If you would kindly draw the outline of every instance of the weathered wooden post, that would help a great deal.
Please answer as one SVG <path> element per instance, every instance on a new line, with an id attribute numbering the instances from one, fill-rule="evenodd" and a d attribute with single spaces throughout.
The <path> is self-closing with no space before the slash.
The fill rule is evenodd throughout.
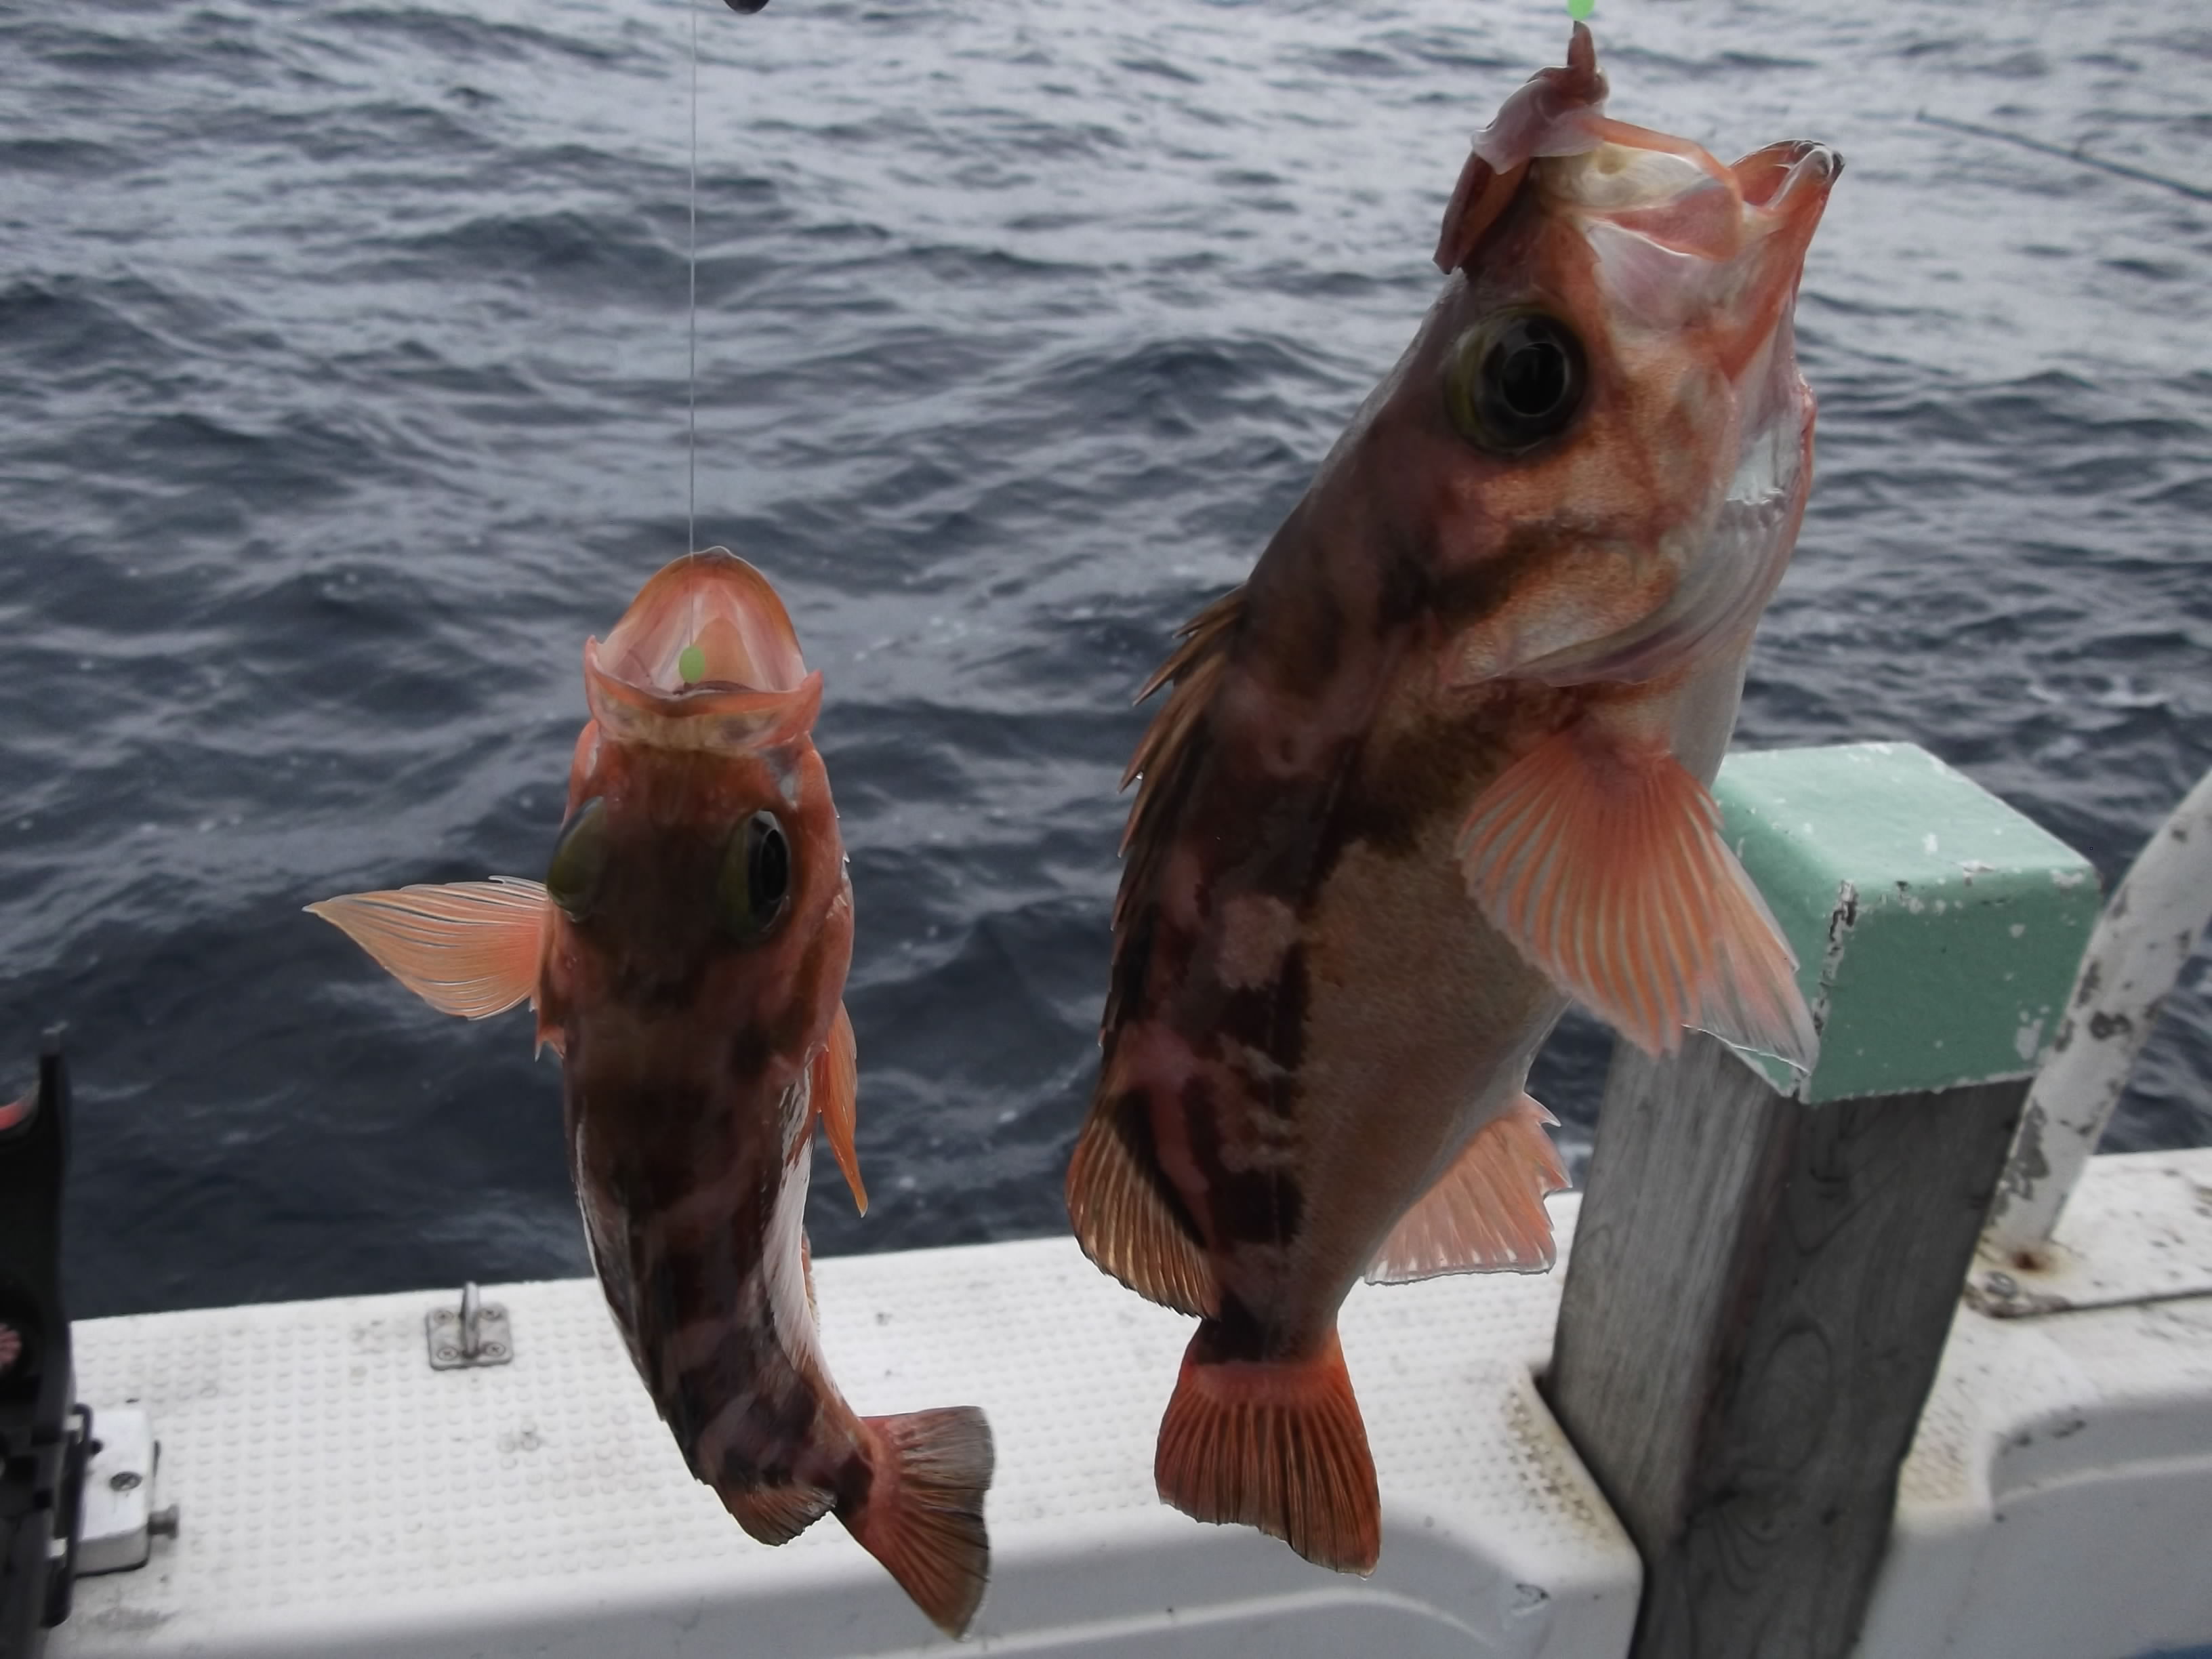
<path id="1" fill-rule="evenodd" d="M 1635 1659 L 1824 1659 L 1852 1648 L 1890 1528 L 1898 1468 L 1913 1435 L 2033 1070 L 2053 1031 L 2098 904 L 2094 873 L 2081 857 L 1916 745 L 1874 744 L 1734 756 L 1716 786 L 1730 838 L 1794 947 L 1822 1046 L 1809 1077 L 1699 1033 L 1664 1062 L 1618 1045 L 1569 1266 L 1548 1390 L 1559 1419 L 1638 1544 L 1646 1565 Z"/>

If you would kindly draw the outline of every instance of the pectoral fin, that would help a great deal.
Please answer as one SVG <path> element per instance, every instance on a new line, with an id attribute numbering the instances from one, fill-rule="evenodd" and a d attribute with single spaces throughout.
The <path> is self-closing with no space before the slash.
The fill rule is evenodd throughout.
<path id="1" fill-rule="evenodd" d="M 1495 1271 L 1544 1272 L 1555 1261 L 1555 1249 L 1544 1197 L 1569 1186 L 1565 1170 L 1545 1127 L 1557 1120 L 1524 1092 L 1510 1109 L 1473 1137 L 1455 1161 L 1401 1219 L 1382 1247 L 1366 1276 L 1370 1283 L 1406 1283 L 1449 1273 Z"/>
<path id="2" fill-rule="evenodd" d="M 551 904 L 541 884 L 509 878 L 339 896 L 304 908 L 340 928 L 399 981 L 441 1012 L 476 1019 L 496 1014 L 534 996 L 543 962 L 545 924 Z"/>
<path id="3" fill-rule="evenodd" d="M 1807 1068 L 1818 1040 L 1795 976 L 1796 960 L 1764 902 L 1721 837 L 1719 810 L 1708 792 L 1664 749 L 1637 750 L 1571 726 L 1515 763 L 1476 802 L 1458 844 L 1470 891 L 1487 919 L 1542 971 L 1651 1054 L 1674 1052 L 1684 1027 L 1698 1028 Z"/>
<path id="4" fill-rule="evenodd" d="M 824 1046 L 815 1056 L 811 1083 L 815 1104 L 833 1154 L 860 1214 L 866 1214 L 867 1200 L 855 1149 L 857 1071 L 855 1042 L 848 1012 L 841 1002 Z"/>

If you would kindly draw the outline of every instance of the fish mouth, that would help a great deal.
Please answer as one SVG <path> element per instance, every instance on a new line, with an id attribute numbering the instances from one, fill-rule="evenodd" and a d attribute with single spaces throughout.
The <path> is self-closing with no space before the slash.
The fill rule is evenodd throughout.
<path id="1" fill-rule="evenodd" d="M 1843 165 L 1839 153 L 1816 141 L 1796 139 L 1770 144 L 1727 167 L 1689 141 L 1619 122 L 1600 118 L 1586 124 L 1600 142 L 1552 166 L 1546 185 L 1568 210 L 1644 237 L 1666 248 L 1719 264 L 1733 261 L 1782 231 L 1801 246 L 1809 239 Z"/>
<path id="2" fill-rule="evenodd" d="M 1829 193 L 1844 169 L 1842 154 L 1818 141 L 1795 138 L 1770 144 L 1740 159 L 1729 169 L 1743 206 L 1748 210 L 1795 228 L 1801 224 L 1808 238 L 1824 209 Z"/>
<path id="3" fill-rule="evenodd" d="M 1575 24 L 1565 67 L 1542 70 L 1514 94 L 1477 139 L 1445 212 L 1435 260 L 1447 272 L 1467 264 L 1486 232 L 1529 180 L 1557 208 L 1591 226 L 1627 234 L 1665 252 L 1706 260 L 1717 271 L 1749 259 L 1756 269 L 1747 280 L 1740 269 L 1729 280 L 1770 288 L 1771 273 L 1792 253 L 1801 261 L 1829 191 L 1843 170 L 1842 156 L 1824 143 L 1799 139 L 1769 144 L 1728 167 L 1693 141 L 1606 117 L 1607 85 L 1588 27 Z"/>
<path id="4" fill-rule="evenodd" d="M 1727 167 L 1691 141 L 1600 118 L 1583 124 L 1596 141 L 1589 149 L 1543 163 L 1540 185 L 1559 208 L 1579 222 L 1597 252 L 1601 283 L 1620 318 L 1637 326 L 1662 330 L 1720 325 L 1707 339 L 1731 376 L 1751 360 L 1790 310 L 1810 243 L 1842 167 L 1841 156 L 1827 145 L 1800 138 L 1768 144 Z"/>
<path id="5" fill-rule="evenodd" d="M 656 747 L 739 752 L 777 746 L 810 731 L 820 707 L 821 676 L 806 669 L 788 613 L 766 576 L 726 549 L 717 547 L 678 558 L 647 581 L 604 642 L 588 639 L 583 653 L 587 699 L 594 719 L 614 737 Z"/>
<path id="6" fill-rule="evenodd" d="M 1741 206 L 1743 244 L 1734 261 L 1743 269 L 1745 313 L 1758 328 L 1771 328 L 1792 308 L 1809 246 L 1844 165 L 1840 152 L 1816 141 L 1794 138 L 1769 144 L 1740 159 L 1728 171 Z"/>

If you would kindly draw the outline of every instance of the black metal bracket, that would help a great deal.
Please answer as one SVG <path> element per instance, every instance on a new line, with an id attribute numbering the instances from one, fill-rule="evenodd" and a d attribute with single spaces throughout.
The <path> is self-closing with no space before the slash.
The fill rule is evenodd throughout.
<path id="1" fill-rule="evenodd" d="M 70 1085 L 59 1027 L 44 1034 L 36 1094 L 0 1108 L 0 1659 L 30 1659 L 42 1643 L 41 1631 L 67 1618 L 81 1522 L 83 1471 L 92 1444 L 90 1413 L 76 1403 L 70 1332 L 61 1296 L 60 1257 L 62 1200 L 68 1150 Z"/>

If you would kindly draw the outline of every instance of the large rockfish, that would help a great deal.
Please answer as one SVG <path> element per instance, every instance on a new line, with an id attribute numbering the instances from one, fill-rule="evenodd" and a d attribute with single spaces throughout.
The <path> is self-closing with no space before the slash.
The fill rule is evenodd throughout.
<path id="1" fill-rule="evenodd" d="M 719 548 L 670 563 L 644 587 L 605 643 L 586 641 L 583 661 L 589 710 L 571 765 L 568 812 L 544 884 L 506 878 L 344 896 L 308 908 L 342 928 L 404 983 L 442 1011 L 478 1018 L 532 1000 L 540 1041 L 560 1054 L 570 1164 L 595 1270 L 637 1368 L 690 1465 L 751 1536 L 775 1545 L 833 1512 L 939 1626 L 958 1634 L 980 1601 L 988 1564 L 981 1506 L 994 1463 L 988 1426 L 972 1407 L 861 1419 L 836 1390 L 818 1347 L 803 1222 L 814 1124 L 819 1118 L 858 1205 L 866 1207 L 854 1148 L 856 1070 L 852 1030 L 841 1002 L 853 941 L 852 895 L 826 773 L 810 738 L 823 696 L 821 674 L 806 671 L 787 614 L 765 577 Z"/>
<path id="2" fill-rule="evenodd" d="M 1785 568 L 1810 485 L 1814 404 L 1795 362 L 1790 319 L 1804 254 L 1841 161 L 1817 143 L 1779 143 L 1724 167 L 1693 143 L 1606 118 L 1591 35 L 1577 27 L 1565 67 L 1539 73 L 1478 138 L 1445 214 L 1436 259 L 1449 280 L 1401 360 L 1369 398 L 1243 585 L 1196 616 L 1151 686 L 1174 688 L 1137 752 L 1099 1083 L 1067 1176 L 1074 1231 L 1096 1263 L 1151 1299 L 1200 1316 L 1158 1438 L 1160 1494 L 1198 1518 L 1254 1524 L 1328 1566 L 1369 1571 L 1381 1547 L 1377 1480 L 1336 1334 L 1337 1309 L 1355 1280 L 1551 1265 L 1544 1194 L 1565 1183 L 1525 1081 L 1531 1059 L 1571 996 L 1650 1052 L 1671 1051 L 1692 1026 L 1803 1063 L 1815 1043 L 1787 946 L 1720 835 L 1709 785 L 1731 732 L 1754 625 Z"/>

